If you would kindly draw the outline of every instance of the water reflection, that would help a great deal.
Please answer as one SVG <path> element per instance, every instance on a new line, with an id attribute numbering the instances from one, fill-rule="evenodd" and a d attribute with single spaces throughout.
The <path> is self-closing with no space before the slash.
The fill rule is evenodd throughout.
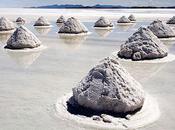
<path id="1" fill-rule="evenodd" d="M 128 62 L 121 61 L 121 63 L 125 68 L 134 78 L 140 82 L 144 82 L 148 80 L 152 77 L 154 76 L 165 67 L 167 63 L 160 63 L 154 64 L 148 63 Z"/>
<path id="2" fill-rule="evenodd" d="M 106 29 L 95 29 L 95 31 L 98 35 L 102 37 L 106 37 L 112 32 L 114 31 L 111 29 L 110 30 Z"/>
<path id="3" fill-rule="evenodd" d="M 34 61 L 36 61 L 36 59 L 40 56 L 41 52 L 42 51 L 34 52 L 18 52 L 14 51 L 16 52 L 12 51 L 7 51 L 8 56 L 10 56 L 10 58 L 14 60 L 16 63 L 24 68 L 28 68 L 29 66 L 33 64 Z"/>
<path id="4" fill-rule="evenodd" d="M 11 34 L 0 34 L 0 43 L 6 43 L 9 38 L 10 38 Z"/>
<path id="5" fill-rule="evenodd" d="M 132 28 L 137 24 L 125 24 L 127 25 L 123 24 L 119 25 L 121 24 L 117 24 L 116 28 L 121 31 L 127 31 L 131 28 Z"/>
<path id="6" fill-rule="evenodd" d="M 73 47 L 75 49 L 76 47 L 76 49 L 80 47 L 80 46 L 87 38 L 87 36 L 85 35 L 79 36 L 81 35 L 77 36 L 69 36 L 59 35 L 59 37 L 64 44 L 68 46 L 68 47 L 72 49 Z"/>
<path id="7" fill-rule="evenodd" d="M 50 32 L 51 28 L 35 28 L 35 29 L 38 33 L 42 35 L 46 35 Z"/>

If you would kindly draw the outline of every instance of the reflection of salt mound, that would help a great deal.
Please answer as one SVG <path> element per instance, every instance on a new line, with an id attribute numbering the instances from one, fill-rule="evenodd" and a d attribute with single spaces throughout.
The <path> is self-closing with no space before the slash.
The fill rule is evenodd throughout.
<path id="1" fill-rule="evenodd" d="M 142 89 L 140 84 L 129 75 L 126 71 L 118 62 L 116 59 L 106 58 L 102 61 L 96 66 L 90 70 L 86 77 L 83 78 L 77 86 L 77 87 L 73 88 L 73 98 L 80 106 L 91 109 L 94 111 L 101 112 L 108 112 L 125 114 L 129 112 L 134 112 L 141 108 L 144 102 L 144 93 Z"/>
<path id="2" fill-rule="evenodd" d="M 49 28 L 35 28 L 38 33 L 42 35 L 44 35 L 48 34 L 51 29 Z"/>
<path id="3" fill-rule="evenodd" d="M 43 27 L 41 26 L 49 27 L 51 25 L 46 18 L 42 17 L 38 18 L 39 19 L 35 22 L 34 26 L 38 26 L 41 27 L 39 26 Z"/>
<path id="4" fill-rule="evenodd" d="M 113 27 L 113 25 L 110 21 L 110 20 L 104 17 L 100 17 L 95 23 L 94 27 L 99 28 L 109 28 Z"/>
<path id="5" fill-rule="evenodd" d="M 104 29 L 100 29 L 99 31 L 99 29 L 95 29 L 95 31 L 99 36 L 103 37 L 107 37 L 113 30 Z"/>
<path id="6" fill-rule="evenodd" d="M 16 23 L 20 24 L 24 24 L 25 22 L 25 20 L 23 18 L 19 17 L 16 19 Z"/>
<path id="7" fill-rule="evenodd" d="M 131 22 L 127 17 L 123 16 L 116 22 L 119 23 L 130 23 Z"/>
<path id="8" fill-rule="evenodd" d="M 174 16 L 168 20 L 167 23 L 168 24 L 175 24 L 175 16 Z"/>
<path id="9" fill-rule="evenodd" d="M 22 52 L 18 51 L 20 52 L 11 51 L 7 51 L 7 54 L 19 65 L 25 68 L 27 68 L 31 65 L 32 65 L 35 60 L 40 56 L 41 52 L 42 51 L 34 52 Z"/>
<path id="10" fill-rule="evenodd" d="M 0 40 L 2 43 L 6 43 L 9 38 L 10 38 L 11 34 L 1 34 L 0 36 Z"/>
<path id="11" fill-rule="evenodd" d="M 168 25 L 159 20 L 155 20 L 157 21 L 153 21 L 148 27 L 158 38 L 166 38 L 175 37 L 175 33 L 173 29 Z"/>
<path id="12" fill-rule="evenodd" d="M 6 44 L 5 48 L 10 49 L 19 49 L 32 48 L 30 49 L 40 46 L 41 41 L 29 30 L 25 27 L 24 26 L 20 26 L 20 27 L 16 29 L 16 30 L 9 39 L 8 38 L 7 45 Z"/>
<path id="13" fill-rule="evenodd" d="M 73 17 L 70 18 L 64 23 L 63 24 L 59 30 L 59 32 L 57 33 L 64 34 L 87 34 L 88 33 L 88 29 L 84 26 L 84 24 L 80 22 L 80 21 Z"/>
<path id="14" fill-rule="evenodd" d="M 165 67 L 166 63 L 159 63 L 155 64 L 145 63 L 144 64 L 139 62 L 129 62 L 121 61 L 121 63 L 132 76 L 137 80 L 141 82 L 142 81 L 147 81 L 152 77 L 157 75 L 159 71 Z"/>
<path id="15" fill-rule="evenodd" d="M 127 18 L 132 22 L 135 22 L 136 20 L 135 16 L 132 14 Z"/>
<path id="16" fill-rule="evenodd" d="M 66 21 L 64 17 L 65 16 L 61 16 L 57 19 L 56 23 L 64 23 Z"/>
<path id="17" fill-rule="evenodd" d="M 65 44 L 70 48 L 72 49 L 73 48 L 77 48 L 86 40 L 87 36 L 67 36 L 61 35 L 59 36 L 60 38 L 63 42 Z"/>
<path id="18" fill-rule="evenodd" d="M 14 24 L 6 18 L 5 17 L 1 17 L 0 20 L 0 33 L 12 33 L 15 28 Z"/>
<path id="19" fill-rule="evenodd" d="M 160 115 L 160 111 L 156 100 L 152 97 L 148 95 L 145 96 L 145 101 L 141 110 L 133 115 L 127 115 L 126 118 L 120 118 L 109 115 L 103 114 L 103 120 L 108 121 L 108 120 L 112 122 L 110 123 L 105 123 L 104 121 L 100 120 L 94 121 L 92 118 L 94 117 L 87 117 L 79 115 L 72 114 L 67 111 L 68 109 L 67 101 L 72 97 L 72 94 L 67 94 L 58 100 L 56 104 L 56 113 L 57 117 L 63 120 L 69 124 L 72 124 L 72 126 L 78 126 L 81 128 L 85 128 L 87 127 L 93 129 L 99 129 L 104 130 L 109 129 L 107 130 L 126 129 L 136 129 L 147 125 L 152 123 L 158 119 Z"/>
<path id="20" fill-rule="evenodd" d="M 121 45 L 120 51 L 118 52 L 118 56 L 121 58 L 136 60 L 144 60 L 162 58 L 168 55 L 168 52 L 166 46 L 152 33 L 149 29 L 141 27 L 141 28 L 130 37 L 128 39 L 125 43 Z"/>

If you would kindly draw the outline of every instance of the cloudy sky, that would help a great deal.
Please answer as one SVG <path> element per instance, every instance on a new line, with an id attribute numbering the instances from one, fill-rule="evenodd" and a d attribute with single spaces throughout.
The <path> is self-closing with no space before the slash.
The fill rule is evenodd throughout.
<path id="1" fill-rule="evenodd" d="M 117 5 L 134 6 L 145 6 L 149 5 L 156 6 L 175 6 L 175 0 L 0 0 L 0 7 L 23 7 L 38 6 L 43 5 L 60 4 L 81 4 L 86 5 L 103 4 L 110 4 Z"/>

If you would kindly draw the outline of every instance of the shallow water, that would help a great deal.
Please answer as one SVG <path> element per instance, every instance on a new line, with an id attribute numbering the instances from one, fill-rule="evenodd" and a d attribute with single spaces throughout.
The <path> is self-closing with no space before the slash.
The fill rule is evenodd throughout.
<path id="1" fill-rule="evenodd" d="M 164 19 L 173 14 L 175 10 L 168 10 L 164 11 L 160 10 L 123 10 L 123 12 L 128 14 L 133 12 L 138 16 L 145 15 L 145 21 L 143 16 L 135 25 L 127 27 L 119 26 L 115 25 L 116 28 L 112 32 L 101 30 L 103 31 L 92 29 L 93 23 L 90 19 L 90 15 L 94 10 L 89 10 L 89 15 L 81 17 L 85 24 L 92 33 L 91 35 L 84 37 L 80 37 L 65 39 L 60 37 L 57 33 L 59 28 L 52 19 L 57 17 L 58 15 L 67 10 L 63 10 L 59 13 L 60 10 L 43 10 L 42 14 L 47 13 L 43 16 L 48 16 L 54 27 L 49 30 L 37 30 L 32 26 L 34 22 L 30 17 L 35 18 L 39 16 L 41 10 L 37 10 L 11 9 L 6 12 L 7 9 L 0 9 L 0 15 L 7 15 L 11 20 L 15 20 L 20 13 L 17 11 L 22 10 L 21 15 L 25 17 L 28 22 L 25 26 L 28 28 L 37 35 L 37 36 L 48 48 L 41 52 L 29 53 L 14 53 L 5 51 L 3 48 L 5 44 L 6 40 L 9 36 L 5 35 L 0 37 L 0 61 L 1 59 L 0 68 L 0 129 L 11 130 L 32 130 L 30 129 L 45 130 L 47 129 L 56 130 L 66 129 L 65 130 L 81 129 L 90 130 L 87 128 L 83 128 L 59 119 L 55 116 L 54 105 L 58 98 L 71 91 L 72 87 L 74 87 L 88 71 L 96 63 L 103 58 L 110 55 L 113 51 L 117 51 L 122 43 L 135 31 L 141 26 L 146 26 L 152 21 L 147 18 L 150 13 L 163 14 L 161 18 Z M 158 64 L 154 64 L 121 62 L 136 79 L 143 85 L 144 89 L 157 99 L 160 105 L 161 115 L 160 119 L 156 122 L 139 130 L 171 130 L 175 129 L 174 119 L 175 120 L 174 110 L 175 108 L 175 82 L 174 78 L 175 72 L 174 65 L 175 67 L 175 62 Z M 100 17 L 105 11 L 105 15 L 108 14 L 114 19 L 114 15 L 121 14 L 122 10 L 95 10 Z M 175 41 L 164 41 L 171 53 L 175 54 Z M 73 15 L 79 15 L 75 9 L 72 13 Z M 81 10 L 85 12 L 88 14 L 88 10 Z M 67 14 L 71 14 L 69 9 Z"/>

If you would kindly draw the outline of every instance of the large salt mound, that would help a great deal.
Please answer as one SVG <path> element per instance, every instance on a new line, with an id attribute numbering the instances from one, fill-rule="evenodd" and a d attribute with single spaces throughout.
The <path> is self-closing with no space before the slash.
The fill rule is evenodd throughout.
<path id="1" fill-rule="evenodd" d="M 34 48 L 40 46 L 40 42 L 41 43 L 39 39 L 30 31 L 25 27 L 24 26 L 20 26 L 20 27 L 16 29 L 16 30 L 9 39 L 8 38 L 7 45 L 6 44 L 5 48 L 12 49 L 19 49 L 30 48 Z"/>
<path id="2" fill-rule="evenodd" d="M 175 33 L 173 29 L 168 25 L 159 20 L 155 20 L 157 21 L 153 21 L 148 27 L 158 38 L 166 38 L 175 37 Z"/>
<path id="3" fill-rule="evenodd" d="M 135 16 L 132 14 L 127 18 L 131 21 L 133 22 L 137 21 L 136 20 Z"/>
<path id="4" fill-rule="evenodd" d="M 61 16 L 57 19 L 56 23 L 64 23 L 66 21 L 64 17 L 65 16 Z"/>
<path id="5" fill-rule="evenodd" d="M 151 59 L 162 58 L 168 55 L 168 51 L 166 47 L 151 31 L 147 28 L 144 28 L 142 27 L 130 37 L 128 39 L 125 43 L 121 45 L 120 51 L 118 52 L 118 56 L 121 58 L 136 60 L 142 60 Z"/>
<path id="6" fill-rule="evenodd" d="M 121 23 L 130 23 L 131 22 L 127 17 L 123 16 L 116 22 Z"/>
<path id="7" fill-rule="evenodd" d="M 35 22 L 34 26 L 50 26 L 50 24 L 46 18 L 42 17 L 38 18 L 39 19 Z"/>
<path id="8" fill-rule="evenodd" d="M 113 27 L 113 25 L 110 21 L 110 20 L 104 17 L 100 17 L 95 23 L 94 27 Z"/>
<path id="9" fill-rule="evenodd" d="M 24 25 L 25 21 L 23 18 L 19 17 L 16 19 L 17 24 L 18 23 L 23 23 Z"/>
<path id="10" fill-rule="evenodd" d="M 72 17 L 68 19 L 61 27 L 58 33 L 62 33 L 73 34 L 88 33 L 88 29 L 84 26 L 84 24 L 80 22 L 80 21 L 73 17 Z"/>
<path id="11" fill-rule="evenodd" d="M 144 93 L 142 89 L 140 84 L 129 75 L 126 71 L 116 60 L 117 59 L 107 58 L 103 59 L 100 63 L 90 70 L 86 77 L 83 78 L 77 86 L 77 87 L 73 88 L 73 97 L 75 101 L 76 102 L 81 106 L 86 107 L 84 108 L 89 108 L 95 111 L 104 112 L 109 111 L 107 112 L 121 113 L 123 114 L 129 112 L 133 112 L 141 108 L 144 102 Z"/>
<path id="12" fill-rule="evenodd" d="M 174 16 L 168 20 L 167 23 L 168 24 L 175 24 L 175 16 Z"/>
<path id="13" fill-rule="evenodd" d="M 16 29 L 15 28 L 14 24 L 9 20 L 7 18 L 3 17 L 1 17 L 0 20 L 0 31 L 8 31 Z"/>

